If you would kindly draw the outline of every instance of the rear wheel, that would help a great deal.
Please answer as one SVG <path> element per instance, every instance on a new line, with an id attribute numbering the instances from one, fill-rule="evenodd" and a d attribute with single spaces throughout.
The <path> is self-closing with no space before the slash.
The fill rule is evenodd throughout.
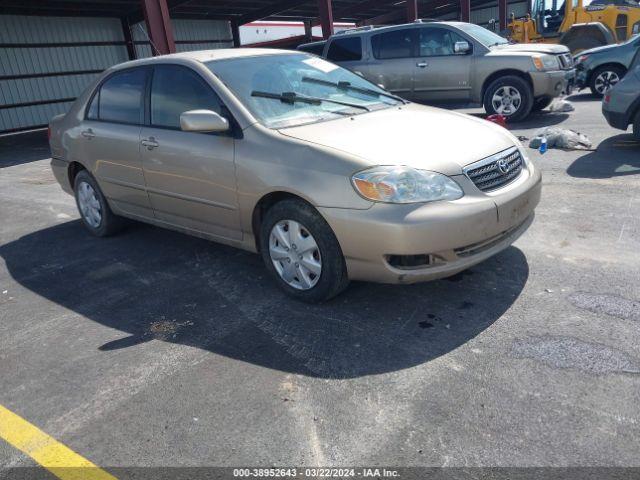
<path id="1" fill-rule="evenodd" d="M 96 236 L 102 237 L 112 235 L 121 229 L 124 223 L 123 219 L 113 214 L 96 181 L 90 173 L 86 170 L 82 170 L 75 176 L 74 183 L 74 190 L 76 202 L 83 223 L 89 232 Z"/>
<path id="2" fill-rule="evenodd" d="M 591 76 L 590 84 L 590 88 L 593 94 L 597 96 L 602 97 L 605 93 L 622 79 L 626 72 L 623 67 L 615 66 L 603 66 L 595 70 Z"/>
<path id="3" fill-rule="evenodd" d="M 635 139 L 640 142 L 640 108 L 636 113 L 633 124 L 633 134 Z"/>
<path id="4" fill-rule="evenodd" d="M 268 210 L 261 225 L 260 236 L 261 253 L 266 267 L 284 292 L 297 299 L 313 303 L 328 300 L 343 291 L 348 286 L 348 278 L 344 258 L 338 242 L 329 225 L 315 209 L 302 200 L 291 199 L 279 202 Z"/>
<path id="5" fill-rule="evenodd" d="M 520 77 L 508 75 L 494 80 L 488 87 L 485 93 L 483 102 L 485 110 L 489 115 L 496 114 L 502 115 L 513 121 L 520 121 L 527 117 L 531 111 L 533 106 L 533 97 L 531 88 L 527 82 Z"/>

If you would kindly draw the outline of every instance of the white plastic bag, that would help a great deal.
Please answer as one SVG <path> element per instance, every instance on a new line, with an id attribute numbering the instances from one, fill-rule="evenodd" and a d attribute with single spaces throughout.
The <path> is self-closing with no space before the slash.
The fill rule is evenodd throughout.
<path id="1" fill-rule="evenodd" d="M 547 142 L 547 148 L 555 148 L 571 150 L 586 150 L 591 149 L 592 144 L 588 137 L 578 132 L 572 130 L 555 127 L 546 127 L 536 132 L 535 138 L 532 138 L 529 144 L 530 148 L 538 149 L 542 142 L 542 138 L 546 138 Z"/>
<path id="2" fill-rule="evenodd" d="M 576 110 L 572 103 L 562 98 L 558 98 L 553 101 L 548 109 L 552 112 L 570 112 Z"/>

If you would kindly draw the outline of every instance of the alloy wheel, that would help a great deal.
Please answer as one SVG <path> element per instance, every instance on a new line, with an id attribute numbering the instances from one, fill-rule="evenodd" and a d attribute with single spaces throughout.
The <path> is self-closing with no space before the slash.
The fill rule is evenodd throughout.
<path id="1" fill-rule="evenodd" d="M 272 263 L 282 280 L 292 287 L 299 290 L 308 290 L 314 287 L 320 279 L 322 268 L 322 261 L 319 248 L 316 241 L 309 231 L 301 224 L 293 220 L 281 220 L 273 226 L 269 239 L 269 252 Z"/>
<path id="2" fill-rule="evenodd" d="M 602 71 L 596 78 L 594 82 L 594 87 L 596 91 L 600 94 L 604 94 L 612 87 L 620 81 L 620 77 L 616 72 L 612 71 Z"/>
<path id="3" fill-rule="evenodd" d="M 522 103 L 522 97 L 520 92 L 515 88 L 511 86 L 502 86 L 497 89 L 493 96 L 491 101 L 494 111 L 498 114 L 509 116 L 514 114 L 520 107 Z"/>

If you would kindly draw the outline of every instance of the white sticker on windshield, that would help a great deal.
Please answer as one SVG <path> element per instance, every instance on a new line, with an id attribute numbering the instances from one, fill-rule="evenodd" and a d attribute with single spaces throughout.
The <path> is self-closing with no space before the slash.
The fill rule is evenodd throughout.
<path id="1" fill-rule="evenodd" d="M 303 63 L 322 71 L 326 73 L 330 72 L 338 68 L 338 66 L 326 61 L 315 57 L 304 60 L 303 59 Z"/>

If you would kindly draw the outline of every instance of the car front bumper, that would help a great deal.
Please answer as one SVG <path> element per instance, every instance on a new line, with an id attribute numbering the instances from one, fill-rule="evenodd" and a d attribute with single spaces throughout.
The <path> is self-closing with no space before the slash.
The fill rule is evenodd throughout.
<path id="1" fill-rule="evenodd" d="M 531 76 L 532 80 L 534 97 L 555 97 L 559 96 L 564 92 L 570 92 L 576 81 L 576 73 L 574 68 L 569 70 L 564 70 L 541 72 L 531 72 Z"/>
<path id="2" fill-rule="evenodd" d="M 530 164 L 515 182 L 490 194 L 479 192 L 467 177 L 462 175 L 454 177 L 466 192 L 477 190 L 456 201 L 406 205 L 376 204 L 368 210 L 357 210 L 330 208 L 318 208 L 334 231 L 344 254 L 350 279 L 386 283 L 406 284 L 448 277 L 468 268 L 507 248 L 527 229 L 533 220 L 534 210 L 539 202 L 541 193 L 541 176 L 539 170 Z M 390 258 L 417 256 L 430 258 L 428 263 L 410 267 L 392 265 Z"/>

